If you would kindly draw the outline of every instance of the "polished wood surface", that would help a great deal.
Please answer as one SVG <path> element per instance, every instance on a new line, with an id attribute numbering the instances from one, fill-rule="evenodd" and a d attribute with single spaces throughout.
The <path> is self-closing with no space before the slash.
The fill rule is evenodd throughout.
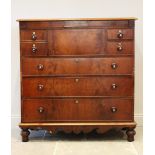
<path id="1" fill-rule="evenodd" d="M 24 56 L 47 56 L 48 54 L 48 43 L 43 43 L 45 42 L 41 43 L 35 42 L 36 43 L 32 42 L 22 42 L 21 44 L 21 48 L 20 48 L 21 50 L 21 54 Z"/>
<path id="2" fill-rule="evenodd" d="M 43 97 L 58 96 L 133 96 L 133 78 L 127 77 L 67 77 L 53 78 L 43 77 L 41 78 L 24 78 L 23 81 L 23 97 L 38 97 L 45 96 Z M 113 85 L 117 85 L 114 87 L 113 89 Z M 43 86 L 40 89 L 39 86 Z"/>
<path id="3" fill-rule="evenodd" d="M 138 124 L 135 122 L 79 122 L 81 123 L 74 122 L 68 123 L 68 122 L 66 123 L 62 122 L 64 123 L 60 122 L 62 123 L 58 122 L 57 122 L 55 123 L 21 123 L 18 125 L 22 127 L 26 126 L 24 127 L 29 126 L 41 126 L 39 125 L 46 126 L 62 126 L 60 125 L 65 126 L 70 126 L 72 125 L 79 126 L 83 125 L 81 126 L 89 126 L 96 125 L 101 126 L 99 125 L 103 126 L 101 125 L 105 126 L 103 125 L 108 126 L 106 125 L 113 126 L 125 126 L 132 125 L 134 126 Z"/>
<path id="4" fill-rule="evenodd" d="M 48 58 L 23 58 L 23 69 L 22 67 L 23 72 L 23 76 L 26 75 L 50 75 L 73 75 L 71 76 L 80 75 L 120 75 L 133 74 L 133 67 L 134 65 L 133 58 L 129 57 L 122 57 L 120 58 L 62 58 L 52 58 L 54 59 Z"/>
<path id="5" fill-rule="evenodd" d="M 78 99 L 74 98 L 76 99 L 52 99 L 54 100 L 48 99 L 45 100 L 41 99 L 35 99 L 37 100 L 32 99 L 27 100 L 23 100 L 23 109 L 24 109 L 22 118 L 23 118 L 22 122 L 44 122 L 59 121 L 57 122 L 66 121 L 117 121 L 133 121 L 131 116 L 132 110 L 132 105 L 133 99 Z M 112 108 L 116 108 L 116 111 L 112 112 Z M 41 111 L 38 110 L 42 108 L 43 110 Z"/>
<path id="6" fill-rule="evenodd" d="M 68 133 L 72 132 L 79 133 L 83 131 L 85 133 L 90 132 L 95 129 L 99 133 L 103 133 L 112 128 L 116 128 L 120 129 L 125 128 L 127 131 L 128 141 L 133 141 L 135 133 L 134 129 L 136 125 L 134 121 L 134 24 L 135 18 L 92 18 L 84 19 L 51 19 L 19 20 L 20 32 L 20 46 L 21 68 L 21 115 L 22 141 L 27 142 L 30 133 L 28 129 L 45 129 L 54 132 L 61 129 Z"/>
<path id="7" fill-rule="evenodd" d="M 62 21 L 60 20 L 66 21 L 73 20 L 78 21 L 82 20 L 85 21 L 90 20 L 91 21 L 110 20 L 111 21 L 112 19 L 112 21 L 127 20 L 137 20 L 137 18 L 133 17 L 126 17 L 114 18 L 110 17 L 112 18 L 55 18 L 41 19 L 18 19 L 16 20 L 21 22 L 22 21 L 60 21 L 58 20 Z"/>
<path id="8" fill-rule="evenodd" d="M 125 55 L 129 54 L 133 55 L 134 53 L 134 42 L 132 41 L 124 41 L 120 40 L 122 41 L 108 41 L 106 45 L 106 48 L 104 53 L 106 54 L 104 55 L 109 55 L 111 54 L 119 56 L 120 55 Z"/>
<path id="9" fill-rule="evenodd" d="M 60 21 L 51 21 L 33 21 L 29 22 L 25 21 L 20 22 L 20 29 L 23 30 L 43 30 L 56 29 L 60 28 L 59 29 L 78 28 L 76 29 L 85 28 L 91 29 L 94 28 L 133 28 L 134 26 L 134 20 L 122 20 L 114 21 L 112 20 L 108 21 L 104 20 L 100 21 L 93 21 L 89 20 L 81 21 L 76 21 L 72 20 L 66 21 L 58 20 Z"/>
<path id="10" fill-rule="evenodd" d="M 21 41 L 47 41 L 47 31 L 45 30 L 34 30 L 36 31 L 32 30 L 22 30 L 21 29 L 20 34 Z M 36 38 L 33 39 L 33 34 Z"/>
<path id="11" fill-rule="evenodd" d="M 107 30 L 107 39 L 122 39 L 120 40 L 129 39 L 133 39 L 134 37 L 134 33 L 133 29 L 111 29 Z"/>
<path id="12" fill-rule="evenodd" d="M 104 30 L 100 29 L 77 29 L 72 29 L 70 30 L 54 30 L 53 32 L 53 36 L 54 40 L 53 49 L 54 49 L 52 54 L 56 54 L 60 55 L 69 54 L 73 55 L 78 54 L 94 54 L 101 53 L 103 50 L 104 46 L 102 43 L 102 36 L 104 36 Z"/>

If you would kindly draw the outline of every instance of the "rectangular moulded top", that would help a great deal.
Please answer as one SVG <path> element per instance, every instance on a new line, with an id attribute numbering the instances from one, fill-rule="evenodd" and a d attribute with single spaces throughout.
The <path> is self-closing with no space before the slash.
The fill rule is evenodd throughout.
<path id="1" fill-rule="evenodd" d="M 39 21 L 41 22 L 42 21 L 106 21 L 117 20 L 115 21 L 120 20 L 118 21 L 123 20 L 137 20 L 137 18 L 133 17 L 121 17 L 119 18 L 53 18 L 49 19 L 51 18 L 47 19 L 17 19 L 18 22 L 24 22 L 25 21 L 26 22 L 31 21 L 29 22 L 34 21 L 40 22 Z"/>

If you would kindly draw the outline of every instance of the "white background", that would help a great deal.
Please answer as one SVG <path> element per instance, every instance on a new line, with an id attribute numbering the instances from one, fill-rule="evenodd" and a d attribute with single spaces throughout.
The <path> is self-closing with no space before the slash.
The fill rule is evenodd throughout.
<path id="1" fill-rule="evenodd" d="M 101 17 L 137 17 L 138 19 L 136 22 L 135 49 L 136 53 L 135 54 L 135 73 L 136 77 L 135 90 L 135 118 L 139 124 L 137 125 L 142 125 L 142 103 L 143 105 L 142 96 L 142 69 L 143 65 L 142 60 L 142 20 L 142 0 L 12 0 L 12 18 L 11 22 L 12 38 L 11 37 L 12 45 L 12 127 L 17 126 L 20 120 L 20 78 L 19 65 L 20 67 L 19 58 L 19 29 L 18 22 L 15 21 L 20 18 L 61 18 L 80 17 L 78 18 L 87 17 L 96 17 L 94 18 Z"/>

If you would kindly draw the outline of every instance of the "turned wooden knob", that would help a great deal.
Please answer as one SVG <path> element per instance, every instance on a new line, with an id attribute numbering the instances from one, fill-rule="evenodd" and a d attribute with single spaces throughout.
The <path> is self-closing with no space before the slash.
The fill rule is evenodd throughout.
<path id="1" fill-rule="evenodd" d="M 32 40 L 36 40 L 37 38 L 37 36 L 35 32 L 32 32 Z"/>
<path id="2" fill-rule="evenodd" d="M 39 107 L 38 110 L 39 113 L 43 113 L 44 112 L 44 108 L 43 107 Z"/>
<path id="3" fill-rule="evenodd" d="M 111 107 L 111 110 L 113 113 L 117 112 L 117 108 L 115 107 Z"/>
<path id="4" fill-rule="evenodd" d="M 38 90 L 41 91 L 43 90 L 44 86 L 45 85 L 39 84 L 38 86 Z"/>
<path id="5" fill-rule="evenodd" d="M 38 70 L 43 70 L 44 69 L 44 65 L 40 64 L 37 66 Z"/>
<path id="6" fill-rule="evenodd" d="M 119 30 L 117 36 L 120 40 L 121 39 L 123 38 L 123 34 L 121 30 Z"/>
<path id="7" fill-rule="evenodd" d="M 117 49 L 117 51 L 122 51 L 123 50 L 122 46 L 118 46 Z"/>
<path id="8" fill-rule="evenodd" d="M 32 47 L 32 52 L 35 53 L 36 53 L 37 49 L 37 48 L 34 43 Z"/>
<path id="9" fill-rule="evenodd" d="M 122 45 L 123 44 L 119 43 L 118 42 L 117 51 L 122 51 L 123 49 Z"/>
<path id="10" fill-rule="evenodd" d="M 115 69 L 119 66 L 115 63 L 112 63 L 111 65 L 112 69 Z"/>
<path id="11" fill-rule="evenodd" d="M 111 85 L 112 89 L 116 89 L 117 87 L 117 85 L 115 84 L 113 84 Z"/>

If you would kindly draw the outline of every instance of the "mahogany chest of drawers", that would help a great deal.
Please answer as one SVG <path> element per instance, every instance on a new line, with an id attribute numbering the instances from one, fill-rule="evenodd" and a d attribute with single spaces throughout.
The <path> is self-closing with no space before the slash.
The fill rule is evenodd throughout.
<path id="1" fill-rule="evenodd" d="M 21 121 L 20 126 L 22 130 L 22 141 L 28 141 L 28 137 L 31 129 L 35 130 L 42 129 L 48 130 L 52 133 L 62 130 L 67 133 L 71 132 L 78 133 L 82 132 L 86 133 L 95 130 L 99 133 L 103 133 L 113 128 L 124 129 L 126 130 L 128 141 L 133 141 L 135 133 L 134 129 L 137 125 L 134 121 L 134 26 L 135 18 L 89 18 L 87 19 L 63 19 L 19 20 L 20 30 L 20 51 L 21 73 Z"/>

